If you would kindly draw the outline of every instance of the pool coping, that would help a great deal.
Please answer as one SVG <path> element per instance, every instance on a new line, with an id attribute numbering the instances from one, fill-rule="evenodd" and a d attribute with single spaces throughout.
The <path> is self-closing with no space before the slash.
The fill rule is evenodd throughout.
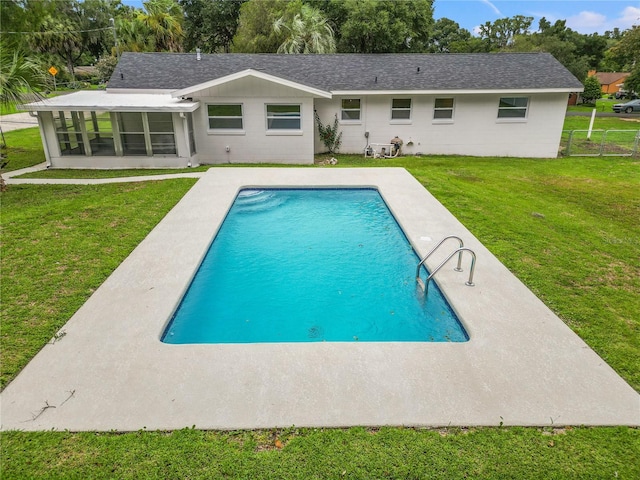
<path id="1" fill-rule="evenodd" d="M 210 169 L 61 329 L 64 335 L 46 345 L 0 395 L 3 430 L 40 430 L 101 431 L 170 430 L 194 426 L 203 429 L 231 429 L 300 426 L 403 425 L 407 426 L 554 425 L 640 425 L 640 396 L 505 267 L 411 175 L 403 168 L 227 168 Z M 447 268 L 438 273 L 438 283 L 462 321 L 471 339 L 462 343 L 387 342 L 187 345 L 171 345 L 160 342 L 161 334 L 239 189 L 247 187 L 376 187 L 420 256 L 444 235 L 460 235 L 477 256 L 474 288 L 465 286 L 466 274 Z M 431 269 L 448 253 L 446 248 L 427 263 Z"/>

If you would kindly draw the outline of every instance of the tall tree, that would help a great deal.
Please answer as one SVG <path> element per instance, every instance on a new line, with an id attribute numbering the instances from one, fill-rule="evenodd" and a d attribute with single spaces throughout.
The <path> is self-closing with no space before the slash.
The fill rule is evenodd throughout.
<path id="1" fill-rule="evenodd" d="M 611 48 L 611 54 L 624 69 L 629 70 L 633 69 L 636 65 L 640 63 L 640 26 L 634 26 L 630 29 L 624 31 L 620 39 L 619 43 Z"/>
<path id="2" fill-rule="evenodd" d="M 284 34 L 275 32 L 273 28 L 274 21 L 282 17 L 291 18 L 302 9 L 302 0 L 249 0 L 241 5 L 238 28 L 232 44 L 231 51 L 239 53 L 275 53 L 284 40 Z"/>
<path id="3" fill-rule="evenodd" d="M 278 53 L 335 53 L 336 47 L 334 36 L 334 32 L 327 19 L 321 11 L 307 4 L 302 4 L 300 12 L 295 14 L 289 22 L 283 15 L 274 22 L 273 28 L 276 34 L 285 33 L 285 39 L 278 49 Z"/>
<path id="4" fill-rule="evenodd" d="M 177 52 L 182 51 L 182 42 L 184 34 L 182 29 L 183 15 L 182 9 L 176 0 L 150 0 L 143 3 L 145 11 L 138 14 L 138 19 L 146 28 L 150 34 L 155 51 L 162 51 Z"/>
<path id="5" fill-rule="evenodd" d="M 520 15 L 499 19 L 493 22 L 486 22 L 479 27 L 479 33 L 481 38 L 489 44 L 490 50 L 494 51 L 504 49 L 511 45 L 515 37 L 519 35 L 523 35 L 527 34 L 533 21 L 533 17 L 528 17 Z"/>
<path id="6" fill-rule="evenodd" d="M 345 18 L 340 27 L 338 43 L 338 51 L 348 53 L 380 53 L 423 52 L 428 49 L 430 34 L 433 24 L 433 0 L 398 0 L 391 2 L 380 0 L 330 0 L 338 12 L 341 8 Z"/>
<path id="7" fill-rule="evenodd" d="M 50 15 L 43 19 L 40 25 L 38 34 L 33 37 L 33 46 L 36 51 L 42 53 L 51 53 L 57 55 L 63 59 L 66 65 L 68 71 L 72 78 L 75 79 L 74 70 L 75 63 L 81 56 L 84 50 L 85 42 L 81 34 L 78 30 L 78 24 L 73 22 L 72 17 L 63 17 L 55 18 Z"/>
<path id="8" fill-rule="evenodd" d="M 640 63 L 638 63 L 632 71 L 630 76 L 625 79 L 624 83 L 624 87 L 627 91 L 631 92 L 635 92 L 636 94 L 640 94 Z"/>
<path id="9" fill-rule="evenodd" d="M 440 18 L 435 22 L 431 36 L 429 40 L 429 44 L 428 51 L 434 53 L 456 53 L 466 51 L 469 47 L 469 42 L 471 39 L 471 33 L 467 30 L 463 28 L 456 22 L 447 18 Z"/>
<path id="10" fill-rule="evenodd" d="M 582 82 L 586 77 L 589 69 L 598 69 L 606 47 L 606 38 L 596 35 L 584 35 L 567 28 L 565 20 L 558 20 L 552 24 L 544 17 L 540 21 L 538 31 L 515 36 L 507 48 L 510 51 L 522 52 L 537 51 L 550 53 Z"/>
<path id="11" fill-rule="evenodd" d="M 184 11 L 185 20 L 184 27 L 185 35 L 184 50 L 192 51 L 199 47 L 204 53 L 212 53 L 222 51 L 228 53 L 237 30 L 241 6 L 247 0 L 178 0 Z"/>

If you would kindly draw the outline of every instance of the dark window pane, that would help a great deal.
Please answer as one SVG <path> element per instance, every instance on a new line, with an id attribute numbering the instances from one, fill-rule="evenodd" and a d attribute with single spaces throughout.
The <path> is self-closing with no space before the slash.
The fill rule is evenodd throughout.
<path id="1" fill-rule="evenodd" d="M 345 109 L 360 109 L 360 99 L 343 99 L 342 102 L 342 108 Z"/>
<path id="2" fill-rule="evenodd" d="M 241 117 L 239 118 L 209 118 L 209 129 L 243 129 L 243 121 Z"/>
<path id="3" fill-rule="evenodd" d="M 172 114 L 163 112 L 148 112 L 147 115 L 149 127 L 149 132 L 172 132 L 174 131 L 173 127 Z"/>
<path id="4" fill-rule="evenodd" d="M 509 109 L 500 109 L 498 113 L 498 118 L 526 118 L 526 109 L 516 108 L 511 108 Z"/>
<path id="5" fill-rule="evenodd" d="M 300 128 L 300 118 L 295 119 L 281 118 L 268 118 L 268 129 L 278 129 L 299 130 Z"/>
<path id="6" fill-rule="evenodd" d="M 411 113 L 411 111 L 407 109 L 408 110 L 393 110 L 392 113 L 392 119 L 410 119 Z"/>
<path id="7" fill-rule="evenodd" d="M 123 151 L 125 155 L 147 155 L 144 134 L 122 134 L 121 136 L 123 147 Z"/>
<path id="8" fill-rule="evenodd" d="M 411 99 L 393 99 L 392 102 L 392 108 L 400 108 L 407 109 L 411 108 Z"/>
<path id="9" fill-rule="evenodd" d="M 451 119 L 452 117 L 453 111 L 451 110 L 435 110 L 434 113 L 434 119 Z"/>
<path id="10" fill-rule="evenodd" d="M 435 99 L 435 108 L 453 108 L 454 100 L 453 98 L 439 98 Z"/>
<path id="11" fill-rule="evenodd" d="M 219 116 L 224 116 L 226 117 L 233 116 L 242 117 L 242 106 L 239 104 L 221 104 L 219 105 L 208 105 L 208 114 L 210 117 Z"/>

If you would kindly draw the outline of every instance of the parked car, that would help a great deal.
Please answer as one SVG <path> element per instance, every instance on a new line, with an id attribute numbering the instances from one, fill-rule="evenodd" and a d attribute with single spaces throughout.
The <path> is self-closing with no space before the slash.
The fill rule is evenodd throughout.
<path id="1" fill-rule="evenodd" d="M 614 94 L 615 99 L 626 99 L 624 98 L 631 99 L 637 99 L 638 95 L 634 92 L 629 92 L 625 90 L 620 90 Z"/>
<path id="2" fill-rule="evenodd" d="M 636 99 L 625 103 L 619 104 L 614 104 L 612 108 L 617 113 L 626 112 L 624 113 L 640 112 L 640 99 Z"/>

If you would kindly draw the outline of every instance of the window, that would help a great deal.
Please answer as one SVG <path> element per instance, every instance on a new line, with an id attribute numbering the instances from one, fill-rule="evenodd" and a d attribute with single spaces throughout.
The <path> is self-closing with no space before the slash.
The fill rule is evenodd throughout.
<path id="1" fill-rule="evenodd" d="M 90 111 L 90 119 L 86 118 L 88 112 L 84 112 L 88 139 L 91 151 L 91 155 L 96 156 L 111 156 L 116 155 L 113 134 L 113 129 L 111 119 L 110 112 Z"/>
<path id="2" fill-rule="evenodd" d="M 207 106 L 208 111 L 209 129 L 213 130 L 224 129 L 232 129 L 243 130 L 243 121 L 242 104 L 215 104 Z"/>
<path id="3" fill-rule="evenodd" d="M 411 120 L 411 99 L 392 99 L 391 120 Z"/>
<path id="4" fill-rule="evenodd" d="M 448 120 L 453 119 L 454 99 L 452 98 L 435 98 L 434 111 L 433 120 Z"/>
<path id="5" fill-rule="evenodd" d="M 267 116 L 267 130 L 301 130 L 301 106 L 298 104 L 291 105 L 277 104 L 266 104 Z"/>
<path id="6" fill-rule="evenodd" d="M 119 112 L 118 116 L 119 125 L 121 133 L 121 138 L 124 155 L 147 155 L 145 139 L 145 131 L 143 119 L 143 113 L 139 112 Z"/>
<path id="7" fill-rule="evenodd" d="M 361 112 L 360 111 L 360 99 L 342 99 L 341 119 L 348 121 L 359 121 Z"/>
<path id="8" fill-rule="evenodd" d="M 123 153 L 125 155 L 176 155 L 176 146 L 172 116 L 171 112 L 119 112 L 118 117 Z"/>
<path id="9" fill-rule="evenodd" d="M 79 114 L 82 112 L 69 112 L 59 111 L 58 115 L 54 115 L 55 128 L 62 156 L 73 155 L 85 155 L 85 147 L 80 125 L 81 121 Z"/>
<path id="10" fill-rule="evenodd" d="M 498 118 L 526 118 L 528 105 L 528 97 L 502 97 L 500 99 L 498 113 Z"/>
<path id="11" fill-rule="evenodd" d="M 168 112 L 148 112 L 147 116 L 152 153 L 154 155 L 176 155 L 176 147 L 173 126 L 172 114 Z"/>

